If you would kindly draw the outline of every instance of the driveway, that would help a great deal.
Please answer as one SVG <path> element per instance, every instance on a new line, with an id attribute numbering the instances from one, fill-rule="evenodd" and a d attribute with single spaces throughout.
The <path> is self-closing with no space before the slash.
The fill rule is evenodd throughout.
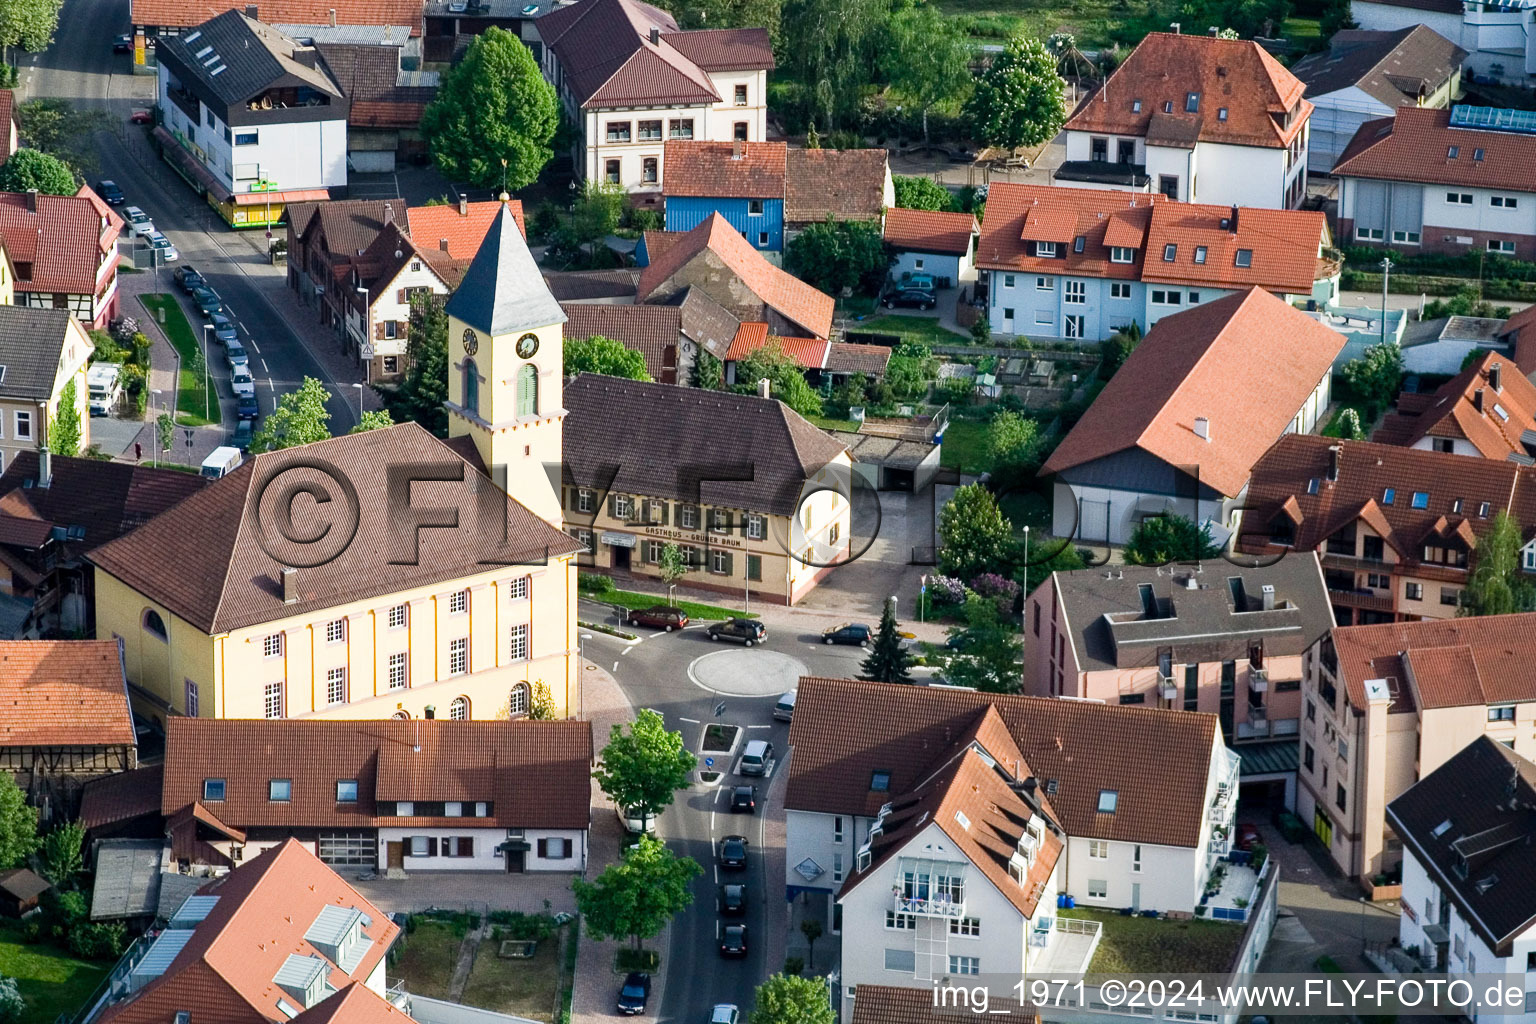
<path id="1" fill-rule="evenodd" d="M 932 567 L 910 564 L 914 548 L 931 548 L 934 544 L 935 492 L 931 489 L 923 493 L 860 490 L 856 496 L 852 549 L 857 558 L 834 569 L 795 606 L 800 611 L 844 617 L 863 617 L 876 622 L 887 598 L 898 597 L 898 610 L 913 611 L 923 575 L 935 571 Z"/>

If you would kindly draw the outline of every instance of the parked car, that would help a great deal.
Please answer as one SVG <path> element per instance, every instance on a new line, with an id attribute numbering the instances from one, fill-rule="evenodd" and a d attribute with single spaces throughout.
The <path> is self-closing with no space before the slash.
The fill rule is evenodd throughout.
<path id="1" fill-rule="evenodd" d="M 746 885 L 732 883 L 721 886 L 720 903 L 720 913 L 724 916 L 741 916 L 745 914 L 746 908 Z"/>
<path id="2" fill-rule="evenodd" d="M 733 787 L 730 800 L 730 809 L 732 813 L 744 813 L 751 814 L 755 813 L 755 786 L 747 785 Z"/>
<path id="3" fill-rule="evenodd" d="M 744 958 L 748 955 L 747 926 L 743 924 L 732 924 L 724 926 L 720 950 L 722 958 Z"/>
<path id="4" fill-rule="evenodd" d="M 207 283 L 199 271 L 189 265 L 183 265 L 176 268 L 173 276 L 176 283 L 186 294 L 191 295 L 199 288 L 208 287 Z"/>
<path id="5" fill-rule="evenodd" d="M 249 361 L 247 352 L 237 338 L 236 340 L 226 343 L 225 347 L 226 357 L 232 369 L 239 365 L 248 366 Z"/>
<path id="6" fill-rule="evenodd" d="M 150 247 L 156 251 L 158 261 L 162 263 L 176 262 L 180 256 L 168 238 L 161 233 L 155 231 L 149 238 Z"/>
<path id="7" fill-rule="evenodd" d="M 617 1012 L 622 1015 L 637 1015 L 645 1012 L 651 986 L 651 979 L 649 974 L 641 972 L 631 972 L 625 978 L 617 998 Z"/>
<path id="8" fill-rule="evenodd" d="M 252 421 L 248 419 L 240 419 L 230 437 L 229 445 L 238 449 L 243 453 L 249 451 L 254 429 Z"/>
<path id="9" fill-rule="evenodd" d="M 103 200 L 113 206 L 122 205 L 125 201 L 125 196 L 120 187 L 113 180 L 100 180 L 97 185 L 96 191 Z"/>
<path id="10" fill-rule="evenodd" d="M 244 420 L 256 420 L 260 415 L 258 400 L 252 395 L 238 396 L 237 405 L 237 415 Z"/>
<path id="11" fill-rule="evenodd" d="M 129 34 L 120 34 L 114 38 L 112 50 L 114 54 L 131 52 L 133 47 L 133 36 Z"/>
<path id="12" fill-rule="evenodd" d="M 657 826 L 657 815 L 642 816 L 638 810 L 626 808 L 617 808 L 616 812 L 626 831 L 631 834 L 639 834 L 644 829 L 645 834 L 654 834 Z"/>
<path id="13" fill-rule="evenodd" d="M 1239 850 L 1251 850 L 1254 846 L 1262 843 L 1262 838 L 1256 826 L 1251 824 L 1237 823 L 1234 828 L 1234 847 Z"/>
<path id="14" fill-rule="evenodd" d="M 210 324 L 215 340 L 226 346 L 233 344 L 239 345 L 237 330 L 232 320 L 225 313 L 219 312 L 213 314 L 210 318 Z"/>
<path id="15" fill-rule="evenodd" d="M 136 109 L 131 112 L 129 119 L 132 124 L 148 125 L 153 123 L 153 114 L 152 110 L 146 109 Z"/>
<path id="16" fill-rule="evenodd" d="M 797 695 L 797 690 L 791 690 L 781 696 L 773 709 L 773 717 L 777 720 L 792 722 Z"/>
<path id="17" fill-rule="evenodd" d="M 253 378 L 248 371 L 248 367 L 239 367 L 232 372 L 231 383 L 233 393 L 237 396 L 247 395 L 254 396 L 255 392 L 255 387 Z"/>
<path id="18" fill-rule="evenodd" d="M 722 839 L 719 851 L 719 860 L 721 868 L 728 870 L 744 870 L 747 865 L 747 857 L 748 841 L 746 837 L 738 835 L 728 835 Z"/>
<path id="19" fill-rule="evenodd" d="M 632 625 L 638 625 L 670 631 L 686 627 L 690 621 L 687 615 L 682 609 L 672 606 L 658 605 L 643 609 L 630 611 L 627 617 L 627 622 Z"/>
<path id="20" fill-rule="evenodd" d="M 712 1010 L 709 1024 L 739 1024 L 739 1010 L 736 1004 L 716 1004 Z"/>
<path id="21" fill-rule="evenodd" d="M 844 623 L 823 631 L 822 636 L 823 642 L 828 645 L 840 644 L 849 645 L 867 646 L 872 638 L 873 632 L 869 625 L 858 623 Z"/>
<path id="22" fill-rule="evenodd" d="M 210 318 L 213 314 L 223 312 L 223 302 L 219 295 L 211 288 L 204 285 L 193 290 L 191 294 L 192 301 L 204 318 Z"/>
<path id="23" fill-rule="evenodd" d="M 745 746 L 740 765 L 740 773 L 744 775 L 765 776 L 772 758 L 773 746 L 770 742 L 762 740 L 751 740 Z"/>
<path id="24" fill-rule="evenodd" d="M 767 628 L 761 621 L 741 618 L 732 618 L 721 622 L 713 623 L 705 630 L 711 641 L 728 640 L 740 642 L 748 647 L 767 641 Z"/>
<path id="25" fill-rule="evenodd" d="M 933 275 L 921 271 L 903 275 L 899 283 L 899 288 L 931 292 L 935 290 L 937 282 Z"/>
<path id="26" fill-rule="evenodd" d="M 155 234 L 156 230 L 151 220 L 143 210 L 135 206 L 126 206 L 122 212 L 129 231 L 134 235 L 148 239 Z"/>
<path id="27" fill-rule="evenodd" d="M 887 308 L 901 307 L 913 307 L 923 310 L 933 309 L 936 304 L 936 297 L 933 292 L 919 289 L 905 288 L 887 293 L 882 300 L 882 305 Z"/>

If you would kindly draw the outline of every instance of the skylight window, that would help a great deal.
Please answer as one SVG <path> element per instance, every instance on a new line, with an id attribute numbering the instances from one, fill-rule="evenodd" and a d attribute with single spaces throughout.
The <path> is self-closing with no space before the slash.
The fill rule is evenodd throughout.
<path id="1" fill-rule="evenodd" d="M 1314 495 L 1319 493 L 1320 483 L 1320 478 L 1310 478 L 1308 484 L 1306 493 Z"/>
<path id="2" fill-rule="evenodd" d="M 1480 503 L 1478 513 L 1479 518 L 1487 518 L 1490 511 L 1490 503 L 1485 501 Z"/>
<path id="3" fill-rule="evenodd" d="M 1481 148 L 1474 149 L 1474 161 L 1481 162 L 1484 160 L 1485 150 Z"/>
<path id="4" fill-rule="evenodd" d="M 226 780 L 222 778 L 216 779 L 205 779 L 203 789 L 203 799 L 209 801 L 221 801 L 225 799 L 226 785 Z"/>
<path id="5" fill-rule="evenodd" d="M 269 800 L 275 802 L 287 802 L 291 800 L 291 779 L 271 779 L 269 783 Z"/>
<path id="6" fill-rule="evenodd" d="M 1493 409 L 1494 413 L 1503 421 L 1507 422 L 1509 418 L 1508 412 L 1499 404 L 1494 404 Z"/>
<path id="7" fill-rule="evenodd" d="M 971 825 L 970 820 L 962 811 L 956 809 L 954 816 L 957 823 L 964 829 L 969 830 Z"/>
<path id="8" fill-rule="evenodd" d="M 1194 254 L 1194 263 L 1199 264 L 1205 264 L 1207 256 L 1207 246 L 1196 246 Z"/>
<path id="9" fill-rule="evenodd" d="M 1237 249 L 1234 261 L 1235 266 L 1243 268 L 1251 267 L 1252 263 L 1252 249 Z"/>
<path id="10" fill-rule="evenodd" d="M 1198 112 L 1199 108 L 1199 93 L 1191 92 L 1186 94 L 1186 112 Z"/>
<path id="11" fill-rule="evenodd" d="M 1431 835 L 1434 838 L 1439 838 L 1452 828 L 1452 820 L 1446 819 L 1432 830 Z"/>
<path id="12" fill-rule="evenodd" d="M 1163 260 L 1166 262 L 1174 262 L 1176 258 L 1177 248 L 1177 244 L 1166 244 L 1163 253 Z"/>
<path id="13" fill-rule="evenodd" d="M 1218 111 L 1218 120 L 1225 123 L 1228 119 L 1228 108 L 1222 106 Z"/>
<path id="14" fill-rule="evenodd" d="M 1077 235 L 1074 240 L 1073 247 L 1074 253 L 1080 254 L 1084 252 L 1086 239 L 1085 236 Z"/>
<path id="15" fill-rule="evenodd" d="M 1387 505 L 1392 505 L 1395 500 L 1395 489 L 1390 487 L 1384 489 L 1382 500 L 1382 504 Z"/>
<path id="16" fill-rule="evenodd" d="M 1427 492 L 1413 492 L 1411 504 L 1413 509 L 1427 509 L 1429 501 L 1429 496 Z"/>
<path id="17" fill-rule="evenodd" d="M 1132 101 L 1132 113 L 1139 113 L 1142 108 L 1142 102 L 1139 98 Z"/>
<path id="18" fill-rule="evenodd" d="M 1113 814 L 1117 811 L 1118 795 L 1117 791 L 1111 790 L 1101 790 L 1099 794 L 1097 807 L 1098 813 Z"/>
<path id="19" fill-rule="evenodd" d="M 1169 101 L 1165 101 L 1163 105 L 1163 113 L 1172 113 L 1172 104 L 1171 100 Z"/>
<path id="20" fill-rule="evenodd" d="M 886 770 L 875 770 L 872 774 L 870 786 L 871 791 L 880 792 L 888 792 L 890 785 L 890 772 Z"/>
<path id="21" fill-rule="evenodd" d="M 1447 154 L 1447 159 L 1453 160 L 1458 158 L 1459 154 L 1459 147 L 1453 145 L 1448 147 Z"/>

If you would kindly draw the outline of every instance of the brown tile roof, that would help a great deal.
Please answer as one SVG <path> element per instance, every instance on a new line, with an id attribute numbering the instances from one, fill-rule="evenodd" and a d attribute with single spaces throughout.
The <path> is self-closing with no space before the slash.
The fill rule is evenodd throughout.
<path id="1" fill-rule="evenodd" d="M 279 560 L 262 548 L 259 506 L 268 484 L 280 475 L 306 474 L 329 494 L 336 485 L 315 470 L 292 468 L 318 461 L 345 468 L 360 508 L 354 539 L 337 557 L 319 566 L 297 569 L 298 608 L 310 611 L 486 572 L 486 559 L 521 557 L 542 560 L 575 553 L 575 542 L 508 496 L 505 549 L 499 556 L 491 549 L 501 544 L 474 531 L 427 531 L 422 534 L 419 565 L 390 564 L 386 467 L 406 463 L 432 463 L 454 472 L 465 460 L 413 422 L 251 457 L 236 470 L 138 529 L 88 553 L 97 570 L 107 572 L 205 632 L 218 633 L 292 616 L 297 606 L 283 603 Z M 477 513 L 470 508 L 476 497 L 466 491 L 443 493 L 443 504 L 461 503 L 470 522 Z M 316 529 L 325 521 L 319 506 L 300 512 L 299 528 Z"/>
<path id="2" fill-rule="evenodd" d="M 1283 434 L 1319 383 L 1331 373 L 1333 359 L 1343 347 L 1345 338 L 1257 287 L 1161 319 L 1127 360 L 1128 374 L 1117 374 L 1042 467 L 1041 473 L 1059 473 L 1127 449 L 1140 448 L 1172 466 L 1199 465 L 1201 481 L 1229 496 L 1240 494 L 1255 464 L 1277 437 Z M 1210 439 L 1204 441 L 1194 433 L 1196 417 L 1208 418 Z M 1245 369 L 1263 363 L 1266 372 L 1256 378 Z M 1289 340 L 1281 349 L 1272 344 L 1278 330 Z"/>
<path id="3" fill-rule="evenodd" d="M 219 898 L 166 970 L 126 1000 L 107 1006 L 96 1019 L 104 1024 L 162 1024 L 191 1005 L 195 1014 L 230 1023 L 285 1020 L 277 1001 L 294 1004 L 297 999 L 274 983 L 275 976 L 291 955 L 322 958 L 322 974 L 331 988 L 340 989 L 355 981 L 366 981 L 379 965 L 401 929 L 295 839 L 285 840 L 198 891 Z M 349 975 L 304 937 L 327 906 L 358 910 L 363 916 L 362 936 L 369 942 L 361 959 Z"/>
<path id="4" fill-rule="evenodd" d="M 1319 211 L 1237 209 L 1234 232 L 1234 207 L 1168 202 L 1158 195 L 1144 196 L 1101 190 L 999 183 L 992 186 L 977 248 L 977 265 L 987 269 L 1232 288 L 1261 287 L 1268 290 L 1297 294 L 1309 293 L 1318 274 L 1318 249 L 1328 239 L 1326 219 Z M 1057 257 L 1036 257 L 1033 241 L 1056 241 Z M 1111 246 L 1135 249 L 1132 263 L 1110 262 Z M 1250 253 L 1247 267 L 1236 266 L 1239 248 Z M 1078 254 L 1070 243 L 1079 235 L 1085 238 L 1084 252 Z M 1168 244 L 1176 246 L 1174 261 L 1163 260 Z"/>
<path id="5" fill-rule="evenodd" d="M 414 0 L 355 0 L 339 3 L 334 0 L 257 0 L 256 19 L 269 24 L 316 25 L 330 24 L 333 8 L 336 23 L 342 25 L 383 26 L 403 26 L 409 28 L 413 37 L 422 34 L 423 6 Z M 199 0 L 187 6 L 180 0 L 130 0 L 130 22 L 136 26 L 194 27 L 230 9 L 246 9 L 246 5 L 236 8 L 221 0 Z"/>
<path id="6" fill-rule="evenodd" d="M 1528 669 L 1536 655 L 1536 612 L 1334 628 L 1331 635 L 1338 660 L 1340 679 L 1348 691 L 1350 702 L 1356 709 L 1366 707 L 1365 680 L 1379 678 L 1381 658 L 1400 657 L 1411 680 L 1416 705 L 1427 708 L 1485 705 L 1492 703 L 1536 700 L 1536 680 Z M 1397 678 L 1397 683 L 1408 689 L 1410 678 Z"/>
<path id="7" fill-rule="evenodd" d="M 956 1010 L 937 1007 L 930 989 L 860 984 L 857 988 L 853 1007 L 852 1024 L 952 1024 Z M 1006 1015 L 1004 1019 L 1015 1024 L 1041 1024 L 1039 1015 L 1020 1012 L 1018 1001 L 997 995 L 989 992 L 988 1007 Z"/>
<path id="8" fill-rule="evenodd" d="M 136 742 L 122 661 L 115 640 L 42 640 L 34 641 L 0 641 L 0 704 L 8 710 L 0 729 L 0 747 L 132 745 Z"/>
<path id="9" fill-rule="evenodd" d="M 666 242 L 659 255 L 652 251 L 651 244 L 655 232 L 646 232 L 646 243 L 650 261 L 642 272 L 636 298 L 643 303 L 687 264 L 707 251 L 726 267 L 762 304 L 814 337 L 825 339 L 830 333 L 834 302 L 832 298 L 770 263 L 719 214 L 715 213 L 694 229 Z"/>
<path id="10" fill-rule="evenodd" d="M 36 898 L 51 888 L 50 883 L 27 868 L 18 868 L 0 872 L 0 890 L 16 899 L 25 901 Z"/>
<path id="11" fill-rule="evenodd" d="M 997 711 L 1068 835 L 1190 847 L 1199 842 L 1211 756 L 1219 737 L 1216 715 L 1190 712 L 802 676 L 789 741 L 793 748 L 785 804 L 789 809 L 873 817 L 893 793 L 907 793 L 929 774 L 989 704 Z M 1096 812 L 1101 789 L 1118 792 L 1118 811 L 1111 815 Z M 875 770 L 890 772 L 889 793 L 870 790 L 871 775 Z"/>
<path id="12" fill-rule="evenodd" d="M 742 143 L 669 140 L 664 149 L 664 193 L 668 196 L 686 196 L 783 199 L 785 191 L 786 144 L 781 142 L 746 142 Z"/>
<path id="13" fill-rule="evenodd" d="M 884 228 L 884 239 L 890 245 L 901 250 L 966 255 L 970 250 L 973 236 L 978 232 L 978 226 L 973 214 L 893 208 L 887 212 Z"/>
<path id="14" fill-rule="evenodd" d="M 1392 31 L 1356 29 L 1339 30 L 1328 42 L 1329 50 L 1308 55 L 1294 63 L 1290 69 L 1314 98 L 1353 87 L 1357 88 L 1394 110 L 1403 105 L 1417 105 L 1422 93 L 1431 93 L 1460 69 L 1469 53 L 1425 25 L 1413 25 Z"/>
<path id="15" fill-rule="evenodd" d="M 471 260 L 476 254 L 500 208 L 500 201 L 491 200 L 468 203 L 462 207 L 455 203 L 433 206 L 413 206 L 406 209 L 406 226 L 413 241 L 421 249 L 442 250 L 442 244 L 446 239 L 448 255 L 457 260 Z M 526 225 L 521 200 L 511 200 L 508 204 L 520 231 L 526 236 Z"/>
<path id="16" fill-rule="evenodd" d="M 681 313 L 681 329 L 684 335 L 718 358 L 723 358 L 742 326 L 742 322 L 699 288 L 690 287 L 667 299 L 668 304 L 678 305 Z"/>
<path id="17" fill-rule="evenodd" d="M 768 32 L 766 28 L 732 28 L 728 29 L 702 29 L 664 33 L 661 38 L 704 71 L 715 72 L 765 69 L 772 70 L 775 64 Z"/>
<path id="18" fill-rule="evenodd" d="M 590 301 L 599 299 L 633 297 L 636 293 L 639 271 L 631 269 L 615 269 L 611 270 L 558 272 L 548 271 L 543 274 L 546 285 L 553 296 L 560 302 Z M 646 232 L 646 237 L 665 234 L 664 232 Z"/>
<path id="19" fill-rule="evenodd" d="M 386 224 L 405 215 L 407 207 L 404 200 L 396 198 L 388 200 L 335 200 L 289 205 L 286 211 L 296 235 L 306 247 L 315 232 L 319 232 L 323 247 L 335 262 L 347 262 L 360 256 L 371 244 Z"/>
<path id="20" fill-rule="evenodd" d="M 1506 355 L 1489 351 L 1430 396 L 1401 395 L 1397 411 L 1388 415 L 1371 439 L 1379 442 L 1411 447 L 1425 438 L 1466 439 L 1484 458 L 1507 459 L 1511 454 L 1526 458 L 1530 453 L 1521 436 L 1536 428 L 1536 389 Z M 1490 369 L 1499 367 L 1500 390 L 1496 392 L 1491 384 Z M 1476 408 L 1478 400 L 1483 401 L 1483 412 Z"/>
<path id="21" fill-rule="evenodd" d="M 847 450 L 845 446 L 775 399 L 634 381 L 583 373 L 565 385 L 565 466 L 571 483 L 614 492 L 716 505 L 778 515 L 794 514 L 804 482 Z M 698 438 L 707 438 L 722 451 L 751 451 L 754 469 L 752 480 L 705 480 L 691 484 L 679 476 L 679 468 L 695 462 Z M 640 449 L 633 445 L 635 424 L 662 421 L 670 425 Z"/>
<path id="22" fill-rule="evenodd" d="M 116 261 L 116 243 L 124 221 L 85 185 L 73 196 L 38 195 L 30 198 L 36 209 L 29 208 L 28 194 L 0 192 L 0 234 L 11 262 L 16 265 L 15 291 L 96 295 L 99 271 L 106 260 Z"/>
<path id="23" fill-rule="evenodd" d="M 90 780 L 83 789 L 79 821 L 88 831 L 150 815 L 159 816 L 161 811 L 161 795 L 164 769 L 162 765 L 154 765 Z"/>
<path id="24" fill-rule="evenodd" d="M 0 93 L 0 130 L 6 130 L 7 145 L 9 140 L 9 130 L 2 127 L 6 125 L 20 127 L 16 116 L 14 91 L 10 89 L 2 89 Z"/>
<path id="25" fill-rule="evenodd" d="M 1395 117 L 1368 121 L 1359 127 L 1333 167 L 1335 176 L 1487 188 L 1503 188 L 1521 192 L 1536 191 L 1529 170 L 1536 161 L 1536 136 L 1515 133 L 1451 127 L 1449 109 L 1401 107 Z M 1474 159 L 1478 150 L 1483 152 L 1483 160 Z M 1458 156 L 1448 156 L 1454 146 Z"/>
<path id="26" fill-rule="evenodd" d="M 399 128 L 416 128 L 425 108 L 435 96 L 436 87 L 400 85 L 400 52 L 397 47 L 372 44 L 315 42 L 315 49 L 320 53 L 334 81 L 351 104 L 347 119 L 352 126 Z"/>
<path id="27" fill-rule="evenodd" d="M 819 149 L 815 150 L 793 149 L 787 152 L 784 216 L 786 223 L 820 222 L 828 218 L 864 220 L 877 218 L 888 204 L 894 205 L 887 189 L 891 182 L 888 152 L 883 149 L 844 150 Z"/>
<path id="28" fill-rule="evenodd" d="M 592 738 L 590 722 L 420 720 L 416 721 L 238 720 L 175 718 L 168 721 L 161 811 L 168 817 L 201 800 L 205 778 L 226 778 L 226 800 L 204 805 L 230 826 L 245 828 L 375 827 L 382 824 L 442 824 L 441 819 L 378 817 L 377 801 L 492 801 L 492 815 L 478 823 L 487 827 L 585 829 L 589 819 Z M 342 805 L 336 801 L 336 780 L 358 780 L 358 801 Z M 291 778 L 291 802 L 269 801 L 268 781 Z"/>
<path id="29" fill-rule="evenodd" d="M 1186 124 L 1180 134 L 1208 142 L 1277 148 L 1287 146 L 1301 130 L 1313 106 L 1302 98 L 1305 86 L 1270 54 L 1251 40 L 1228 40 L 1193 34 L 1154 33 L 1147 35 L 1100 89 L 1068 121 L 1065 129 L 1126 135 L 1147 135 L 1154 114 Z M 1186 113 L 1186 98 L 1189 93 L 1199 94 L 1199 112 Z M 1287 110 L 1297 113 L 1288 128 L 1280 127 Z M 1222 107 L 1229 111 L 1224 121 L 1217 114 Z"/>
<path id="30" fill-rule="evenodd" d="M 108 542 L 141 525 L 200 490 L 209 482 L 204 477 L 136 464 L 57 456 L 51 458 L 51 482 L 47 488 L 37 487 L 38 457 L 34 450 L 17 452 L 0 479 L 0 510 L 50 527 L 80 527 L 85 537 L 70 546 L 81 549 Z"/>
<path id="31" fill-rule="evenodd" d="M 653 380 L 666 383 L 677 383 L 666 379 L 669 373 L 676 378 L 676 352 L 681 336 L 681 310 L 678 306 L 658 305 L 631 306 L 596 303 L 563 303 L 562 308 L 568 317 L 563 329 L 565 340 L 583 340 L 593 336 L 602 336 L 621 342 L 628 348 L 639 352 L 644 356 L 647 370 Z"/>
<path id="32" fill-rule="evenodd" d="M 880 345 L 839 343 L 829 345 L 824 369 L 834 373 L 862 373 L 874 377 L 884 376 L 893 349 Z"/>

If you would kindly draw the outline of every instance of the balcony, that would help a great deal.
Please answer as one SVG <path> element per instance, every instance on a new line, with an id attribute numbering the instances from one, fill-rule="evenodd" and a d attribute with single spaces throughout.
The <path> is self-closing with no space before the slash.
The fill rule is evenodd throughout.
<path id="1" fill-rule="evenodd" d="M 1178 696 L 1178 688 L 1177 684 L 1172 676 L 1159 673 L 1158 687 L 1160 697 L 1165 700 L 1175 700 Z"/>
<path id="2" fill-rule="evenodd" d="M 1267 691 L 1269 682 L 1267 668 L 1250 666 L 1248 678 L 1250 692 L 1263 693 Z"/>
<path id="3" fill-rule="evenodd" d="M 1267 709 L 1261 706 L 1250 706 L 1248 710 L 1247 723 L 1253 736 L 1269 735 L 1269 722 L 1267 716 Z"/>
<path id="4" fill-rule="evenodd" d="M 1332 603 L 1346 607 L 1389 613 L 1393 612 L 1393 599 L 1389 596 L 1378 596 L 1373 590 L 1362 588 L 1337 588 L 1331 585 L 1328 589 L 1329 598 Z"/>
<path id="5" fill-rule="evenodd" d="M 1027 967 L 1032 974 L 1086 974 L 1102 938 L 1103 926 L 1100 921 L 1083 918 L 1059 918 L 1041 917 L 1037 921 L 1030 938 L 1031 946 L 1044 949 Z"/>
<path id="6" fill-rule="evenodd" d="M 893 908 L 897 913 L 931 917 L 952 918 L 963 918 L 966 913 L 963 884 L 954 889 L 935 893 L 928 896 L 908 896 L 899 888 L 893 890 Z"/>

